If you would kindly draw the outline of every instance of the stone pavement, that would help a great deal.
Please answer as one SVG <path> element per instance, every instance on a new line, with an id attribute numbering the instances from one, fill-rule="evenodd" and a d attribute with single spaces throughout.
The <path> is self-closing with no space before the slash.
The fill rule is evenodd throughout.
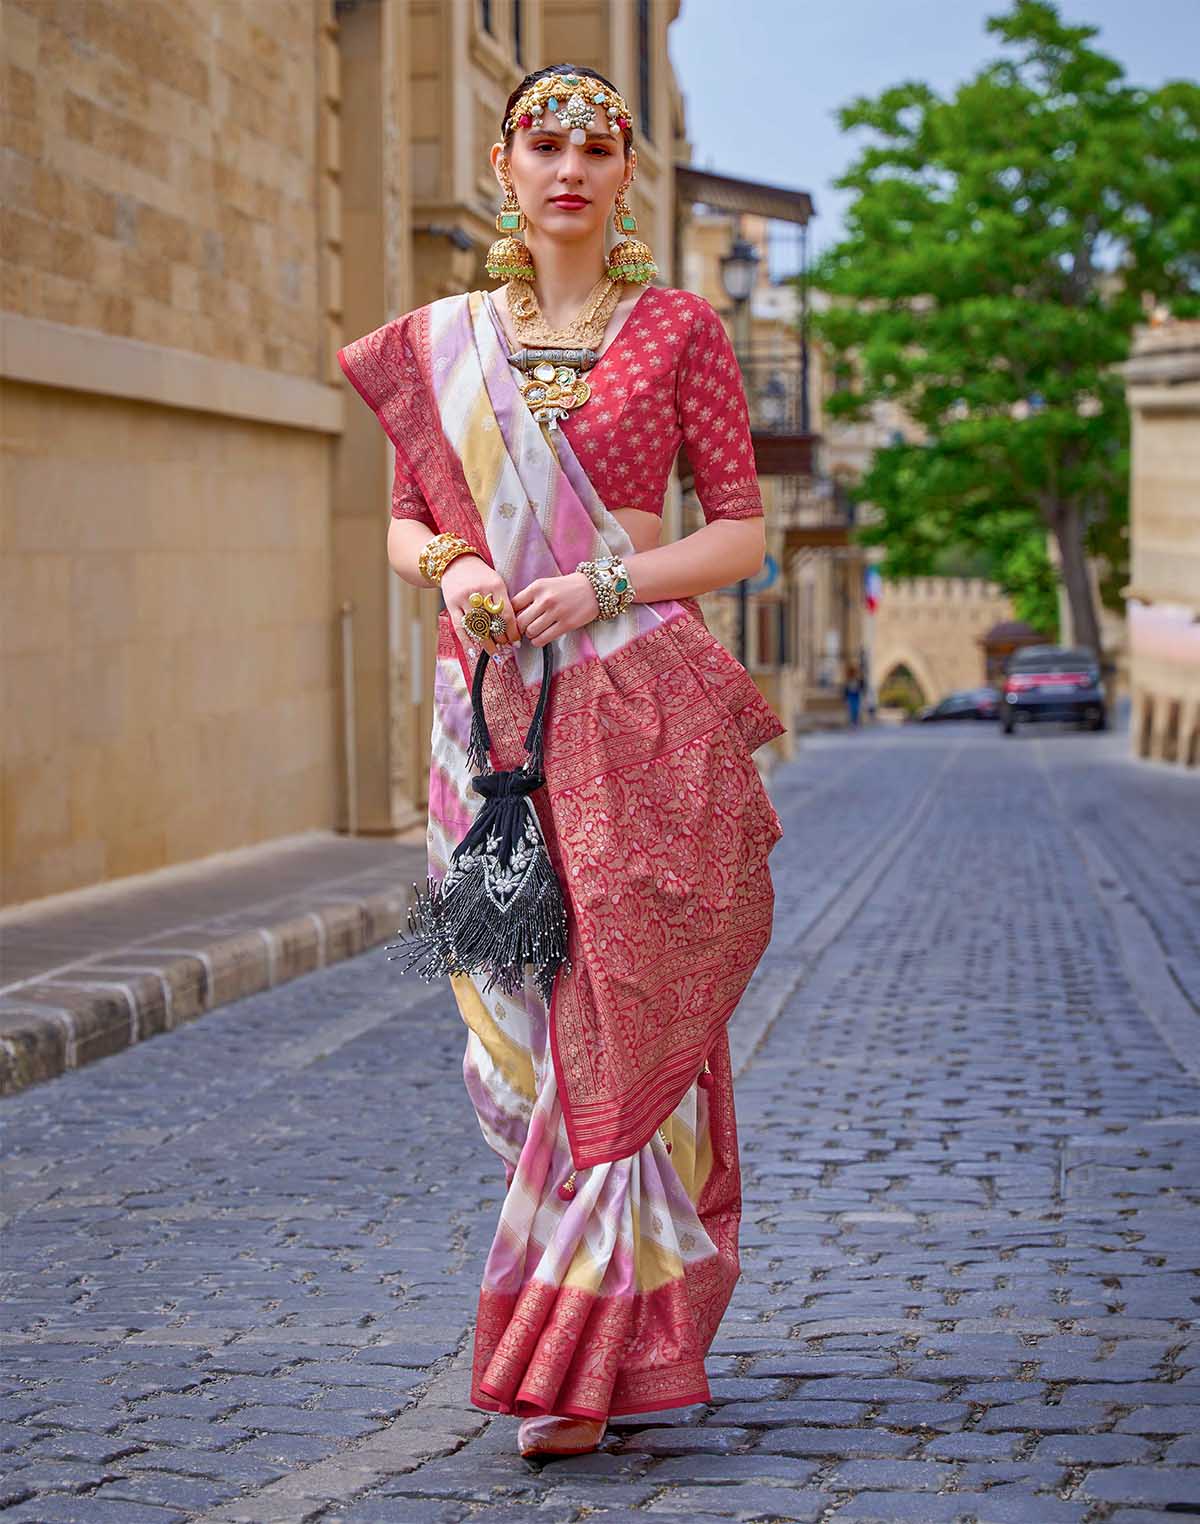
<path id="1" fill-rule="evenodd" d="M 407 900 L 407 885 L 426 874 L 423 828 L 394 840 L 315 831 L 0 911 L 0 1097 L 64 1073 L 189 1022 L 215 1008 L 360 953 L 393 935 Z"/>
<path id="2" fill-rule="evenodd" d="M 770 785 L 788 833 L 775 853 L 777 933 L 733 1025 L 745 1191 L 742 1277 L 709 1359 L 713 1404 L 614 1421 L 600 1454 L 533 1467 L 511 1454 L 516 1422 L 465 1403 L 474 1300 L 504 1181 L 461 1088 L 462 1026 L 444 992 L 404 980 L 377 950 L 259 995 L 5 1101 L 6 1314 L 0 1524 L 564 1524 L 679 1519 L 908 1524 L 1137 1524 L 1200 1515 L 1200 1015 L 1196 1012 L 1200 789 L 1196 779 L 1128 760 L 1125 737 L 1056 731 L 1004 739 L 989 728 L 919 728 L 814 737 Z"/>

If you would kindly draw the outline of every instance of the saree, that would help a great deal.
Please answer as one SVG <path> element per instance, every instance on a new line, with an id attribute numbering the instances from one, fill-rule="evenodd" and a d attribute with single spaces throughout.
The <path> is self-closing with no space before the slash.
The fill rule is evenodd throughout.
<path id="1" fill-rule="evenodd" d="M 770 937 L 774 898 L 767 856 L 783 832 L 751 752 L 784 729 L 748 674 L 709 632 L 693 599 L 637 603 L 615 619 L 595 621 L 558 639 L 545 723 L 544 786 L 531 797 L 568 905 L 570 969 L 559 970 L 548 1005 L 529 975 L 519 997 L 485 990 L 483 976 L 455 975 L 450 982 L 468 1034 L 462 1073 L 485 1140 L 504 1162 L 507 1190 L 482 1277 L 470 1400 L 484 1410 L 597 1418 L 683 1406 L 710 1396 L 702 1360 L 737 1281 L 741 1188 L 727 1023 Z M 339 350 L 343 370 L 408 461 L 439 528 L 464 534 L 515 591 L 538 577 L 570 573 L 581 558 L 634 552 L 631 539 L 597 494 L 564 434 L 538 425 L 519 391 L 489 299 L 478 291 L 434 301 Z M 438 622 L 427 842 L 430 877 L 441 878 L 480 804 L 466 760 L 476 649 L 442 610 Z M 542 650 L 523 640 L 483 673 L 493 767 L 518 767 L 541 673 Z M 559 1193 L 576 1171 L 574 1195 Z"/>

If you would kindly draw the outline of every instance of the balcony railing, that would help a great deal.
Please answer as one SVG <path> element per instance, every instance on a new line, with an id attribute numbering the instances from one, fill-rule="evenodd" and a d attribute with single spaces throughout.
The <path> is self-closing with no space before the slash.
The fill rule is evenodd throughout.
<path id="1" fill-rule="evenodd" d="M 807 375 L 803 355 L 794 351 L 783 356 L 777 352 L 755 353 L 741 357 L 741 367 L 755 449 L 758 474 L 776 477 L 811 476 L 816 469 L 815 450 L 817 439 L 811 430 Z"/>
<path id="2" fill-rule="evenodd" d="M 807 390 L 808 382 L 802 355 L 794 351 L 786 356 L 770 351 L 741 356 L 741 368 L 753 432 L 792 435 L 808 435 L 811 431 Z"/>

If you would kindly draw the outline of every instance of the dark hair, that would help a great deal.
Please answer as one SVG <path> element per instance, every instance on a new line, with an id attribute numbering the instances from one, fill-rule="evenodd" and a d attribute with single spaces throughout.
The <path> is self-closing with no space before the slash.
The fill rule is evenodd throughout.
<path id="1" fill-rule="evenodd" d="M 616 96 L 621 93 L 611 81 L 594 69 L 570 64 L 560 64 L 543 68 L 527 75 L 509 97 L 501 119 L 501 132 L 506 154 L 511 155 L 514 132 L 505 130 L 505 126 L 517 101 L 524 92 L 538 80 L 549 75 L 564 74 L 573 74 L 591 77 L 601 83 Z M 621 135 L 626 159 L 630 156 L 632 145 L 632 127 L 623 130 Z"/>

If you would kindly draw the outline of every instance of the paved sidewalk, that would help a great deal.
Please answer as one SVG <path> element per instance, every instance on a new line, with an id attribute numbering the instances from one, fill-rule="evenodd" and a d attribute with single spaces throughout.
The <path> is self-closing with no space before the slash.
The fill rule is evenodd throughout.
<path id="1" fill-rule="evenodd" d="M 360 953 L 392 936 L 404 919 L 411 883 L 426 875 L 423 829 L 397 842 L 319 832 L 65 895 L 0 914 L 0 1096 L 56 1076 L 186 1023 L 220 1006 Z"/>
<path id="2" fill-rule="evenodd" d="M 933 735 L 926 729 L 814 737 L 770 785 L 788 833 L 775 853 L 776 934 L 733 1025 L 744 1175 L 743 1275 L 709 1360 L 713 1404 L 614 1421 L 601 1454 L 534 1469 L 511 1453 L 515 1424 L 465 1403 L 474 1299 L 504 1180 L 476 1127 L 461 1081 L 463 1029 L 444 991 L 400 978 L 376 949 L 4 1101 L 8 1343 L 0 1440 L 7 1461 L 0 1524 L 592 1524 L 664 1518 L 870 1524 L 1139 1524 L 1200 1514 L 1200 1017 L 1194 1005 L 1197 781 L 1128 761 L 1121 738 L 1054 732 L 1010 741 L 984 730 Z"/>

